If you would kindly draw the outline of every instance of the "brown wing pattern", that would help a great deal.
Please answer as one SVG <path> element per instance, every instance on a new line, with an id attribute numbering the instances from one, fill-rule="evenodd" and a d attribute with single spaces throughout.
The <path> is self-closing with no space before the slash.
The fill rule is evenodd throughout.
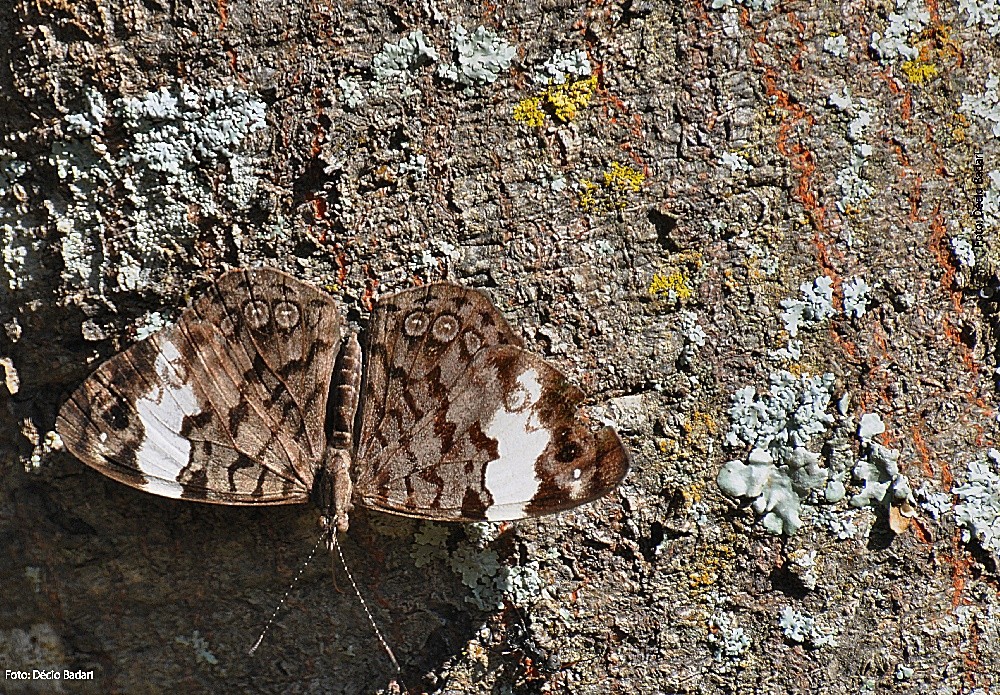
<path id="1" fill-rule="evenodd" d="M 325 448 L 324 424 L 331 372 L 341 337 L 341 318 L 334 300 L 324 293 L 279 271 L 264 269 L 227 272 L 184 312 L 176 325 L 132 346 L 101 365 L 77 390 L 61 409 L 56 427 L 70 451 L 87 464 L 117 480 L 160 495 L 229 504 L 281 504 L 308 500 L 315 465 Z"/>
<path id="2" fill-rule="evenodd" d="M 470 367 L 472 359 L 484 346 L 505 344 L 520 345 L 520 340 L 485 296 L 477 291 L 446 283 L 436 283 L 392 294 L 379 300 L 370 320 L 366 350 L 366 363 L 361 392 L 362 419 L 358 434 L 357 457 L 359 461 L 371 460 L 381 451 L 394 448 L 407 439 L 414 426 L 439 400 L 447 401 L 452 387 Z"/>
<path id="3" fill-rule="evenodd" d="M 407 516 L 464 521 L 517 519 L 560 511 L 600 497 L 615 487 L 628 471 L 629 457 L 617 434 L 609 427 L 594 432 L 576 417 L 582 394 L 561 373 L 539 357 L 520 349 L 499 313 L 480 294 L 452 285 L 437 285 L 391 296 L 373 314 L 372 346 L 364 388 L 362 437 L 358 450 L 356 494 L 364 505 Z M 463 342 L 466 330 L 480 333 L 483 324 L 505 327 L 471 351 Z M 449 303 L 473 294 L 483 300 L 474 312 L 459 315 Z M 440 317 L 447 317 L 448 330 L 431 331 Z M 373 409 L 372 394 L 379 394 Z"/>

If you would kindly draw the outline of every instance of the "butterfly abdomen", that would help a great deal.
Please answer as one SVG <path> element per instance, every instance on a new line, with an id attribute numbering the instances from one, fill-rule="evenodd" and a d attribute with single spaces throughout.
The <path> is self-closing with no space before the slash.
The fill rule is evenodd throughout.
<path id="1" fill-rule="evenodd" d="M 328 401 L 327 434 L 327 448 L 353 450 L 353 439 L 354 424 L 359 402 L 359 394 L 362 369 L 362 353 L 356 334 L 351 334 L 343 343 L 333 372 L 330 397 Z"/>
<path id="2" fill-rule="evenodd" d="M 362 368 L 362 354 L 357 335 L 353 333 L 342 342 L 332 375 L 330 396 L 327 409 L 327 442 L 326 449 L 316 471 L 311 494 L 313 502 L 321 509 L 323 526 L 329 528 L 335 527 L 340 532 L 347 532 L 353 484 L 350 474 L 353 457 L 354 424 L 359 403 Z"/>

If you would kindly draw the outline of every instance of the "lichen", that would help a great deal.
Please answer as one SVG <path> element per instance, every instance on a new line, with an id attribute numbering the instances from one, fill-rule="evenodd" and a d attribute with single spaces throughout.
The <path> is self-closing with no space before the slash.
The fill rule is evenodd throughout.
<path id="1" fill-rule="evenodd" d="M 806 589 L 813 590 L 817 587 L 818 579 L 817 550 L 799 549 L 789 553 L 787 566 L 793 575 L 795 575 Z"/>
<path id="2" fill-rule="evenodd" d="M 170 323 L 158 312 L 150 312 L 137 323 L 136 330 L 136 340 L 142 340 L 151 335 L 158 332 Z"/>
<path id="3" fill-rule="evenodd" d="M 626 208 L 630 200 L 639 192 L 646 178 L 645 174 L 637 169 L 614 161 L 602 175 L 602 184 L 598 184 L 590 179 L 581 179 L 578 186 L 580 205 L 586 211 L 607 211 L 622 210 Z"/>
<path id="4" fill-rule="evenodd" d="M 828 105 L 844 113 L 852 116 L 847 127 L 846 139 L 853 144 L 850 163 L 836 173 L 835 179 L 841 192 L 841 197 L 837 202 L 838 209 L 844 214 L 853 215 L 860 213 L 874 194 L 874 187 L 865 178 L 864 171 L 873 148 L 862 140 L 872 121 L 872 114 L 868 109 L 868 101 L 860 98 L 855 104 L 848 87 L 844 87 L 841 93 L 833 93 L 828 96 Z"/>
<path id="5" fill-rule="evenodd" d="M 365 102 L 367 95 L 362 81 L 359 77 L 353 76 L 345 76 L 337 80 L 337 84 L 341 92 L 341 97 L 347 108 L 352 110 L 356 109 Z"/>
<path id="6" fill-rule="evenodd" d="M 728 167 L 733 174 L 740 172 L 747 172 L 752 171 L 753 167 L 745 157 L 738 153 L 732 152 L 725 152 L 720 158 L 721 164 Z"/>
<path id="7" fill-rule="evenodd" d="M 173 91 L 163 87 L 159 91 L 118 99 L 109 108 L 102 94 L 93 89 L 86 90 L 83 109 L 64 118 L 67 137 L 54 141 L 49 159 L 61 184 L 60 195 L 44 202 L 61 239 L 64 283 L 78 291 L 88 288 L 91 294 L 102 295 L 109 270 L 116 269 L 119 289 L 139 290 L 156 281 L 160 268 L 168 264 L 174 246 L 192 242 L 205 219 L 225 219 L 227 209 L 245 209 L 257 191 L 256 163 L 242 154 L 245 140 L 264 126 L 265 103 L 236 88 L 200 90 L 185 84 Z M 129 235 L 115 235 L 115 265 L 104 255 L 106 240 L 118 227 L 129 229 Z M 112 150 L 105 141 L 104 131 L 114 131 L 118 145 Z"/>
<path id="8" fill-rule="evenodd" d="M 934 64 L 915 60 L 910 60 L 905 62 L 900 66 L 903 73 L 911 84 L 922 85 L 934 79 L 939 73 L 938 69 Z"/>
<path id="9" fill-rule="evenodd" d="M 411 32 L 394 44 L 384 42 L 382 52 L 374 56 L 372 63 L 372 71 L 377 80 L 383 81 L 394 80 L 404 81 L 409 79 L 411 70 L 420 65 L 438 61 L 438 55 L 436 49 L 428 43 L 422 31 L 418 30 Z"/>
<path id="10" fill-rule="evenodd" d="M 996 555 L 1000 555 L 1000 450 L 990 448 L 984 457 L 973 461 L 969 464 L 964 483 L 953 487 L 952 492 L 959 500 L 954 509 L 955 520 L 958 526 L 963 529 L 963 541 L 967 543 L 974 540 L 985 550 Z"/>
<path id="11" fill-rule="evenodd" d="M 960 265 L 970 269 L 974 267 L 976 263 L 976 258 L 974 249 L 970 243 L 965 239 L 960 237 L 951 237 L 949 244 L 953 255 L 955 259 Z"/>
<path id="12" fill-rule="evenodd" d="M 898 461 L 901 451 L 883 446 L 875 442 L 869 442 L 865 447 L 863 455 L 858 461 L 852 472 L 854 479 L 862 484 L 862 490 L 851 498 L 850 503 L 852 507 L 877 506 L 888 506 L 893 503 L 900 505 L 906 503 L 915 504 L 907 477 L 899 471 Z"/>
<path id="13" fill-rule="evenodd" d="M 707 639 L 712 649 L 714 658 L 717 662 L 724 659 L 739 660 L 747 651 L 751 643 L 750 637 L 744 629 L 739 626 L 734 615 L 720 611 L 715 613 L 709 618 Z"/>
<path id="14" fill-rule="evenodd" d="M 29 170 L 28 164 L 17 159 L 16 154 L 10 150 L 0 149 L 0 258 L 6 277 L 6 283 L 9 289 L 16 290 L 25 288 L 30 279 L 29 274 L 32 259 L 36 257 L 42 243 L 41 236 L 31 225 L 27 217 L 26 192 L 22 182 Z"/>
<path id="15" fill-rule="evenodd" d="M 697 313 L 690 311 L 681 311 L 679 318 L 679 328 L 684 341 L 679 361 L 683 367 L 688 367 L 693 364 L 698 350 L 706 344 L 707 335 L 702 327 L 698 322 Z M 692 417 L 698 415 L 697 411 Z"/>
<path id="16" fill-rule="evenodd" d="M 470 591 L 466 601 L 475 605 L 481 610 L 487 611 L 499 608 L 508 600 L 523 603 L 532 600 L 540 594 L 543 586 L 538 571 L 537 562 L 511 568 L 501 562 L 498 553 L 488 546 L 496 537 L 496 525 L 488 523 L 468 524 L 463 527 L 467 538 L 450 551 L 447 545 L 451 530 L 445 525 L 423 522 L 415 535 L 411 553 L 415 566 L 422 567 L 432 564 L 443 564 L 460 577 L 462 582 Z"/>
<path id="17" fill-rule="evenodd" d="M 495 33 L 481 25 L 471 34 L 460 24 L 454 24 L 451 31 L 452 48 L 456 59 L 456 63 L 442 63 L 438 69 L 438 76 L 465 87 L 464 93 L 472 95 L 474 88 L 495 82 L 501 73 L 509 69 L 516 52 L 516 48 Z"/>
<path id="18" fill-rule="evenodd" d="M 648 293 L 655 298 L 665 298 L 672 301 L 686 301 L 694 295 L 690 287 L 688 277 L 679 270 L 668 273 L 656 273 L 653 277 L 648 288 Z"/>
<path id="19" fill-rule="evenodd" d="M 578 49 L 565 53 L 557 49 L 553 56 L 535 70 L 534 81 L 542 85 L 563 84 L 570 81 L 571 77 L 586 77 L 592 75 L 592 67 L 585 49 Z"/>
<path id="20" fill-rule="evenodd" d="M 530 127 L 544 126 L 546 115 L 550 115 L 559 123 L 567 123 L 575 119 L 581 109 L 587 106 L 592 99 L 597 87 L 597 77 L 595 73 L 584 79 L 551 85 L 537 94 L 522 100 L 513 108 L 513 116 L 515 121 Z M 622 173 L 627 179 L 635 175 Z"/>
<path id="21" fill-rule="evenodd" d="M 751 507 L 767 531 L 774 534 L 793 535 L 802 525 L 800 502 L 811 494 L 824 489 L 830 472 L 820 464 L 821 455 L 808 448 L 814 439 L 826 432 L 834 418 L 827 411 L 835 377 L 831 374 L 796 377 L 788 371 L 771 373 L 771 387 L 768 393 L 760 394 L 750 385 L 734 393 L 731 410 L 731 426 L 726 443 L 730 447 L 749 446 L 751 450 L 746 461 L 734 460 L 725 463 L 717 477 L 717 483 L 724 493 L 733 497 L 752 499 Z"/>
<path id="22" fill-rule="evenodd" d="M 845 314 L 857 318 L 862 317 L 866 312 L 871 290 L 872 289 L 863 278 L 853 278 L 844 283 L 843 288 L 844 299 L 843 300 L 843 309 Z"/>
<path id="23" fill-rule="evenodd" d="M 599 187 L 596 183 L 589 179 L 581 179 L 579 183 L 579 199 L 581 208 L 586 211 L 590 211 L 596 208 L 598 204 L 598 199 Z"/>
<path id="24" fill-rule="evenodd" d="M 438 61 L 439 57 L 437 52 L 420 30 L 415 30 L 395 43 L 384 42 L 382 50 L 372 58 L 372 73 L 375 79 L 370 87 L 373 92 L 384 95 L 393 90 L 398 92 L 404 98 L 420 94 L 416 84 L 419 67 Z M 366 98 L 365 90 L 359 79 L 348 76 L 338 81 L 343 97 L 349 108 L 357 108 Z"/>
<path id="25" fill-rule="evenodd" d="M 514 107 L 513 113 L 513 117 L 516 122 L 529 127 L 539 127 L 545 124 L 545 114 L 541 108 L 542 97 L 537 96 L 525 98 Z"/>
<path id="26" fill-rule="evenodd" d="M 821 627 L 814 618 L 795 610 L 788 605 L 782 610 L 779 620 L 779 625 L 785 637 L 794 642 L 817 648 L 825 646 L 836 646 L 836 640 L 832 631 Z"/>
<path id="27" fill-rule="evenodd" d="M 824 51 L 838 57 L 846 57 L 848 53 L 847 46 L 847 37 L 843 35 L 835 35 L 827 37 L 824 41 L 823 46 Z"/>
<path id="28" fill-rule="evenodd" d="M 555 118 L 562 122 L 568 122 L 574 120 L 579 110 L 589 104 L 597 87 L 597 78 L 596 74 L 585 79 L 549 87 L 543 94 L 544 100 L 551 106 L 554 111 Z"/>
<path id="29" fill-rule="evenodd" d="M 632 167 L 624 165 L 617 161 L 611 163 L 608 171 L 604 173 L 604 183 L 605 187 L 614 192 L 624 196 L 631 193 L 639 192 L 646 177 L 642 172 Z"/>
<path id="30" fill-rule="evenodd" d="M 994 0 L 958 0 L 958 11 L 967 15 L 966 26 L 981 25 L 985 27 L 989 35 L 995 38 L 1000 36 L 1000 5 Z"/>
<path id="31" fill-rule="evenodd" d="M 218 665 L 218 658 L 209 650 L 209 642 L 201 635 L 198 630 L 194 630 L 191 637 L 181 636 L 177 636 L 174 641 L 179 644 L 185 645 L 190 647 L 194 650 L 197 661 L 213 665 Z"/>
<path id="32" fill-rule="evenodd" d="M 784 309 L 780 316 L 790 337 L 796 337 L 800 327 L 811 327 L 828 318 L 834 314 L 832 280 L 826 276 L 820 276 L 811 282 L 805 282 L 800 285 L 802 300 L 785 299 L 779 302 Z"/>
<path id="33" fill-rule="evenodd" d="M 923 4 L 921 0 L 896 0 L 895 5 L 896 12 L 889 13 L 884 32 L 872 32 L 870 47 L 877 52 L 883 63 L 888 64 L 899 56 L 911 61 L 918 59 L 919 51 L 909 43 L 910 37 L 919 35 L 930 22 L 930 14 Z"/>

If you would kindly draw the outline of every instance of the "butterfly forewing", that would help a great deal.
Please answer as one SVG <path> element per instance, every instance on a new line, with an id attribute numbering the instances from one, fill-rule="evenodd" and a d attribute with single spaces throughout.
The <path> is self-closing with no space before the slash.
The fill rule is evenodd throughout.
<path id="1" fill-rule="evenodd" d="M 520 340 L 485 296 L 477 291 L 446 283 L 437 283 L 393 294 L 380 299 L 373 312 L 368 332 L 357 458 L 363 463 L 376 458 L 376 452 L 399 448 L 404 442 L 420 446 L 413 433 L 414 426 L 429 412 L 450 401 L 452 387 L 470 369 L 474 356 L 486 346 L 504 344 L 520 345 Z"/>
<path id="2" fill-rule="evenodd" d="M 515 519 L 563 510 L 602 496 L 620 482 L 628 467 L 628 454 L 610 427 L 593 433 L 575 417 L 582 393 L 542 359 L 524 351 L 497 311 L 479 293 L 448 284 L 389 296 L 373 313 L 372 349 L 363 394 L 362 438 L 358 445 L 356 493 L 363 505 L 415 517 L 466 521 Z M 474 302 L 478 310 L 463 316 L 453 311 L 451 302 Z M 380 333 L 389 335 L 383 355 L 377 359 Z M 502 327 L 484 335 L 483 326 Z M 381 394 L 370 412 L 372 394 Z M 441 321 L 448 329 L 433 330 Z"/>
<path id="3" fill-rule="evenodd" d="M 267 430 L 258 432 L 267 447 L 275 442 L 297 455 L 290 458 L 303 480 L 309 480 L 325 446 L 325 419 L 333 366 L 342 341 L 342 320 L 335 300 L 329 295 L 284 273 L 269 268 L 226 273 L 191 307 L 200 320 L 190 325 L 211 325 L 218 329 L 222 341 L 213 341 L 212 347 L 221 349 L 231 364 L 222 366 L 233 376 L 233 389 L 226 390 L 240 397 L 234 409 L 229 410 L 227 425 L 235 436 L 252 436 L 249 430 L 258 413 L 267 420 Z"/>
<path id="4" fill-rule="evenodd" d="M 226 273 L 182 315 L 174 326 L 136 344 L 101 365 L 69 399 L 60 412 L 56 427 L 71 452 L 89 465 L 117 480 L 156 494 L 230 504 L 275 504 L 306 501 L 309 495 L 313 471 L 325 445 L 323 426 L 333 362 L 341 339 L 341 318 L 333 298 L 278 271 L 264 269 Z"/>

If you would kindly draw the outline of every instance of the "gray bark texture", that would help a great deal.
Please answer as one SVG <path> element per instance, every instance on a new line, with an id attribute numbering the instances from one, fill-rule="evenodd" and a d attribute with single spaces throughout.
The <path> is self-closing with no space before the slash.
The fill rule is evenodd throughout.
<path id="1" fill-rule="evenodd" d="M 0 691 L 7 693 L 876 693 L 1000 693 L 998 578 L 1000 476 L 988 453 L 997 443 L 998 228 L 1000 100 L 996 79 L 1000 17 L 984 3 L 877 0 L 845 4 L 550 0 L 504 3 L 258 0 L 0 0 L 0 361 L 6 381 L 0 388 Z M 234 508 L 163 499 L 111 481 L 77 461 L 50 435 L 60 404 L 98 363 L 172 320 L 208 281 L 229 267 L 276 266 L 339 297 L 349 321 L 363 328 L 373 296 L 445 278 L 484 290 L 532 348 L 585 389 L 591 419 L 614 419 L 633 456 L 632 471 L 615 494 L 570 512 L 492 529 L 425 523 L 357 510 L 342 545 L 347 563 L 403 670 L 396 674 L 339 564 L 324 549 L 298 574 L 317 537 L 316 511 L 308 507 Z M 770 376 L 785 371 L 790 379 L 833 374 L 817 387 L 823 423 L 796 452 L 819 461 L 745 467 L 754 439 L 731 435 L 748 416 L 733 404 L 739 389 L 774 418 Z M 725 496 L 715 480 L 726 466 L 762 474 L 743 498 Z M 292 588 L 257 653 L 246 654 L 290 583 Z M 862 416 L 875 414 L 886 428 L 858 438 Z M 785 433 L 816 415 L 795 411 Z"/>

